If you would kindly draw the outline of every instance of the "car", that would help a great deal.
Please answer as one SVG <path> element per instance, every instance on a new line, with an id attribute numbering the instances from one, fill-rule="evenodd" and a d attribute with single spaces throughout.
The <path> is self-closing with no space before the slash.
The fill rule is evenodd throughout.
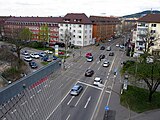
<path id="1" fill-rule="evenodd" d="M 105 50 L 105 47 L 103 46 L 101 46 L 100 50 Z"/>
<path id="2" fill-rule="evenodd" d="M 87 62 L 92 62 L 93 60 L 93 56 L 89 56 L 88 58 L 87 56 Z"/>
<path id="3" fill-rule="evenodd" d="M 101 54 L 99 57 L 100 60 L 106 58 L 104 57 L 106 56 Z"/>
<path id="4" fill-rule="evenodd" d="M 81 85 L 74 85 L 71 90 L 70 93 L 71 95 L 75 96 L 79 95 L 82 90 L 83 90 L 83 86 Z"/>
<path id="5" fill-rule="evenodd" d="M 91 69 L 87 69 L 85 73 L 86 78 L 87 77 L 91 77 L 94 73 L 95 72 Z"/>
<path id="6" fill-rule="evenodd" d="M 86 53 L 85 57 L 87 58 L 93 55 L 91 54 L 93 53 Z"/>
<path id="7" fill-rule="evenodd" d="M 119 44 L 116 44 L 116 47 L 119 47 Z"/>
<path id="8" fill-rule="evenodd" d="M 21 53 L 24 55 L 29 55 L 29 54 L 26 50 Z"/>
<path id="9" fill-rule="evenodd" d="M 29 55 L 33 58 L 38 59 L 40 57 L 38 53 L 32 53 Z"/>
<path id="10" fill-rule="evenodd" d="M 48 50 L 43 51 L 47 54 L 53 54 L 53 52 L 49 50 Z"/>
<path id="11" fill-rule="evenodd" d="M 65 53 L 61 51 L 59 51 L 58 54 L 60 55 L 64 55 Z"/>
<path id="12" fill-rule="evenodd" d="M 107 51 L 111 51 L 111 47 L 109 47 L 111 46 L 107 47 Z"/>
<path id="13" fill-rule="evenodd" d="M 110 56 L 114 56 L 114 52 L 110 52 L 109 55 Z"/>
<path id="14" fill-rule="evenodd" d="M 105 62 L 104 60 L 103 67 L 108 67 L 110 64 L 110 62 L 106 60 Z"/>
<path id="15" fill-rule="evenodd" d="M 39 52 L 39 56 L 42 57 L 46 56 L 46 53 L 44 52 Z"/>
<path id="16" fill-rule="evenodd" d="M 51 62 L 52 61 L 51 57 L 47 56 L 44 56 L 43 58 L 42 56 L 42 60 L 45 62 Z"/>
<path id="17" fill-rule="evenodd" d="M 57 57 L 53 55 L 53 60 L 55 60 L 59 57 Z"/>
<path id="18" fill-rule="evenodd" d="M 38 67 L 37 63 L 35 61 L 31 61 L 30 63 L 29 61 L 29 66 L 34 69 Z"/>
<path id="19" fill-rule="evenodd" d="M 93 85 L 98 86 L 100 85 L 98 84 L 102 84 L 102 79 L 99 77 L 95 77 L 93 84 Z"/>
<path id="20" fill-rule="evenodd" d="M 107 40 L 110 42 L 111 40 L 112 39 Z"/>
<path id="21" fill-rule="evenodd" d="M 29 56 L 25 56 L 24 59 L 24 60 L 28 62 L 32 61 L 32 58 L 28 55 Z"/>

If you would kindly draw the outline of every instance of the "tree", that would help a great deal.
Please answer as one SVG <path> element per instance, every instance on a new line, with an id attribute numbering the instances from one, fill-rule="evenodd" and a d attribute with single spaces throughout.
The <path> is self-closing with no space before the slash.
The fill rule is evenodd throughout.
<path id="1" fill-rule="evenodd" d="M 49 29 L 46 23 L 44 26 L 43 24 L 40 28 L 39 35 L 39 40 L 42 42 L 49 42 Z"/>
<path id="2" fill-rule="evenodd" d="M 13 28 L 10 33 L 10 36 L 8 36 L 9 38 L 8 42 L 9 42 L 15 45 L 17 55 L 18 59 L 18 64 L 19 62 L 18 68 L 19 66 L 21 61 L 20 56 L 20 50 L 26 46 L 27 40 L 31 38 L 32 37 L 32 33 L 28 28 L 22 27 L 16 27 L 18 28 Z"/>

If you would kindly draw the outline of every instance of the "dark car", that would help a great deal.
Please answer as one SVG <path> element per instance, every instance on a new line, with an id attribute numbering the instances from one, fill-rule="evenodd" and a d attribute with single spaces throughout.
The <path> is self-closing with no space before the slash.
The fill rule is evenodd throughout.
<path id="1" fill-rule="evenodd" d="M 105 55 L 100 55 L 99 58 L 100 60 L 105 58 Z"/>
<path id="2" fill-rule="evenodd" d="M 29 61 L 29 66 L 34 69 L 38 67 L 39 66 L 35 63 L 37 62 L 32 61 L 30 63 Z"/>
<path id="3" fill-rule="evenodd" d="M 57 57 L 53 55 L 53 60 L 56 60 L 57 58 Z"/>
<path id="4" fill-rule="evenodd" d="M 87 69 L 85 73 L 85 76 L 90 77 L 94 74 L 94 71 L 90 69 Z"/>
<path id="5" fill-rule="evenodd" d="M 110 52 L 109 55 L 110 56 L 114 56 L 114 52 Z"/>
<path id="6" fill-rule="evenodd" d="M 51 57 L 47 56 L 44 56 L 43 58 L 42 56 L 42 60 L 45 62 L 51 62 L 52 61 Z"/>
<path id="7" fill-rule="evenodd" d="M 105 50 L 105 47 L 103 46 L 101 46 L 100 50 Z"/>
<path id="8" fill-rule="evenodd" d="M 71 95 L 75 96 L 79 95 L 82 90 L 83 90 L 83 86 L 81 85 L 74 85 L 70 92 Z"/>

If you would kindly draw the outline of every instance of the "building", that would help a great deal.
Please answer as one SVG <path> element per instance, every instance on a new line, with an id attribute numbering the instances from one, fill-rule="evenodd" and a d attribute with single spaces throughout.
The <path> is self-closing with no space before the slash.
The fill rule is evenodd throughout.
<path id="1" fill-rule="evenodd" d="M 116 29 L 116 25 L 120 24 L 120 20 L 119 22 L 118 18 L 113 17 L 95 16 L 90 16 L 90 20 L 92 21 L 93 25 L 93 33 L 92 35 L 94 39 L 96 39 L 97 42 L 101 40 L 106 40 L 106 38 L 110 38 L 114 36 L 115 36 L 117 30 Z"/>
<path id="2" fill-rule="evenodd" d="M 60 41 L 65 43 L 68 44 L 73 44 L 77 46 L 87 46 L 93 44 L 94 42 L 92 38 L 92 23 L 90 19 L 83 13 L 69 13 L 67 14 L 63 17 L 62 17 L 61 21 L 57 22 L 59 23 L 59 39 Z"/>
<path id="3" fill-rule="evenodd" d="M 48 38 L 47 36 L 48 40 L 46 42 L 60 41 L 59 40 L 59 28 L 57 22 L 60 21 L 61 18 L 57 17 L 40 17 L 36 16 L 38 17 L 11 17 L 7 19 L 6 19 L 4 27 L 5 35 L 5 37 L 10 38 L 12 35 L 14 28 L 29 28 L 29 29 L 33 34 L 32 38 L 30 39 L 36 41 L 40 41 L 40 35 L 42 34 L 40 34 L 43 29 L 44 26 L 47 27 L 48 31 Z"/>
<path id="4" fill-rule="evenodd" d="M 160 14 L 147 14 L 149 15 L 144 16 L 138 20 L 137 25 L 137 27 L 135 31 L 134 32 L 134 38 L 133 38 L 135 42 L 135 50 L 136 54 L 143 54 L 145 49 L 146 49 L 146 46 L 151 46 L 149 52 L 152 54 L 160 55 Z"/>

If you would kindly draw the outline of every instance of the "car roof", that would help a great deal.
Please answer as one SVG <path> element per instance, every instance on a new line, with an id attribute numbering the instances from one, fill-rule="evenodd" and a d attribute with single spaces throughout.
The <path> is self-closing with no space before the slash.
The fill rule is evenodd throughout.
<path id="1" fill-rule="evenodd" d="M 72 90 L 76 90 L 80 87 L 82 86 L 80 85 L 74 85 L 72 89 Z"/>
<path id="2" fill-rule="evenodd" d="M 97 81 L 101 79 L 100 77 L 99 77 L 95 77 L 94 81 L 95 80 Z"/>

